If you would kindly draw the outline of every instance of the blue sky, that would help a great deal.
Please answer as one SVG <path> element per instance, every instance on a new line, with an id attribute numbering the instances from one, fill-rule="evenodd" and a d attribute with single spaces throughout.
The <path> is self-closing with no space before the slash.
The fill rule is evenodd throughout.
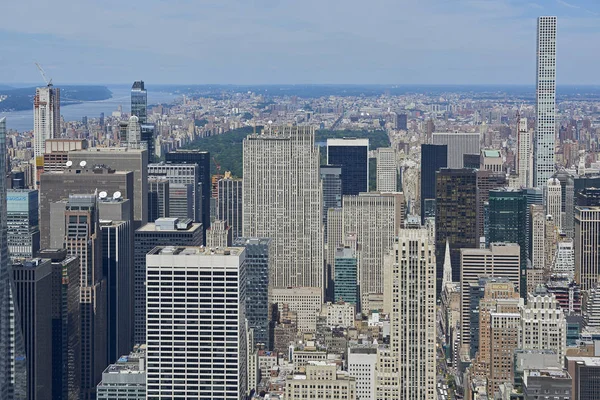
<path id="1" fill-rule="evenodd" d="M 57 85 L 72 83 L 123 83 L 142 78 L 148 83 L 222 83 L 247 84 L 312 83 L 535 84 L 535 17 L 542 15 L 558 15 L 558 84 L 600 84 L 600 0 L 222 0 L 16 0 L 3 10 L 0 26 L 0 83 L 28 82 L 42 83 L 33 61 L 39 61 Z"/>

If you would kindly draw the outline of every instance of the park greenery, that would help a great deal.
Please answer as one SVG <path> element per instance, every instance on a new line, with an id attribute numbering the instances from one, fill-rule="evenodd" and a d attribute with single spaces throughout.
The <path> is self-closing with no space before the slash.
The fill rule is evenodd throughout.
<path id="1" fill-rule="evenodd" d="M 207 137 L 199 138 L 186 147 L 188 149 L 196 149 L 209 152 L 214 161 L 211 165 L 211 174 L 223 173 L 230 170 L 234 177 L 242 177 L 243 173 L 243 141 L 247 136 L 255 131 L 255 127 L 244 127 L 216 135 Z M 320 157 L 321 164 L 326 164 L 326 156 L 325 145 L 328 138 L 368 138 L 372 150 L 381 147 L 390 147 L 389 139 L 385 131 L 380 130 L 376 131 L 358 130 L 316 130 L 315 142 L 321 146 Z M 376 164 L 375 159 L 370 159 L 369 166 L 370 188 L 374 188 L 376 176 Z M 262 127 L 256 127 L 256 132 L 260 132 Z M 217 164 L 222 168 L 217 172 Z"/>

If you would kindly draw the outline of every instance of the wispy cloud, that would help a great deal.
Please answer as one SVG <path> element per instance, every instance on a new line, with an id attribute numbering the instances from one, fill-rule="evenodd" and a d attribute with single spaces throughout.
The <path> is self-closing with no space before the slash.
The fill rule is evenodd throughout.
<path id="1" fill-rule="evenodd" d="M 570 3 L 567 2 L 563 0 L 556 0 L 557 3 L 563 6 L 570 8 L 576 9 L 580 9 L 581 7 L 577 5 Z"/>

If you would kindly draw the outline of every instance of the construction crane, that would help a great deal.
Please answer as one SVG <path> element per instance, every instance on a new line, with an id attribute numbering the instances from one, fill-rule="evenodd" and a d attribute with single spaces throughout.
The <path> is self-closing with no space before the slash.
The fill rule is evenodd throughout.
<path id="1" fill-rule="evenodd" d="M 215 157 L 213 157 L 213 161 L 216 167 L 217 173 L 220 173 L 221 168 L 220 164 L 216 161 Z"/>
<path id="2" fill-rule="evenodd" d="M 45 72 L 39 63 L 35 62 L 35 64 L 43 78 L 47 86 L 49 87 L 53 86 L 52 82 L 52 78 L 48 79 L 45 73 Z"/>

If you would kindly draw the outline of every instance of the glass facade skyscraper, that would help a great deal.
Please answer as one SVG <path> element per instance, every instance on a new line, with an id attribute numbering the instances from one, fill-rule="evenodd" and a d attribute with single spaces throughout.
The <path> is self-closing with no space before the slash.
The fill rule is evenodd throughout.
<path id="1" fill-rule="evenodd" d="M 368 191 L 369 177 L 369 159 L 368 155 L 369 147 L 369 143 L 368 139 L 346 138 L 341 139 L 327 139 L 327 165 L 340 165 L 342 168 L 342 195 L 358 195 L 359 193 Z"/>
<path id="2" fill-rule="evenodd" d="M 137 116 L 140 124 L 145 124 L 147 121 L 147 92 L 144 86 L 144 81 L 135 81 L 132 86 L 131 93 L 131 116 Z"/>
<path id="3" fill-rule="evenodd" d="M 424 222 L 426 217 L 433 217 L 435 213 L 436 183 L 436 172 L 443 168 L 447 167 L 447 145 L 422 144 L 421 149 L 421 194 L 420 198 L 421 204 L 421 221 Z"/>
<path id="4" fill-rule="evenodd" d="M 31 258 L 39 251 L 40 247 L 39 214 L 38 210 L 39 200 L 38 190 L 29 189 L 8 189 L 7 200 L 8 243 L 9 253 L 11 260 Z"/>
<path id="5" fill-rule="evenodd" d="M 339 248 L 335 254 L 335 260 L 334 297 L 335 301 L 342 301 L 353 304 L 356 306 L 358 305 L 358 296 L 359 292 L 357 270 L 357 260 L 356 253 L 350 248 Z"/>

